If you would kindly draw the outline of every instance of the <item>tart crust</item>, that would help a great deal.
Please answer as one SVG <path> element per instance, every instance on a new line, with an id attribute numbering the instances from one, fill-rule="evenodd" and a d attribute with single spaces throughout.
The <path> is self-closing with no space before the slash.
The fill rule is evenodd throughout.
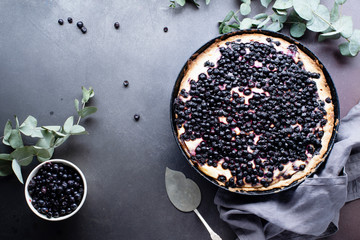
<path id="1" fill-rule="evenodd" d="M 314 172 L 319 164 L 325 160 L 329 144 L 333 133 L 334 125 L 334 106 L 332 102 L 328 103 L 324 100 L 331 97 L 331 93 L 324 74 L 322 70 L 323 66 L 317 61 L 311 58 L 298 47 L 296 52 L 291 52 L 295 61 L 302 61 L 304 69 L 309 72 L 315 72 L 320 74 L 320 78 L 315 80 L 317 87 L 318 98 L 325 102 L 325 106 L 327 123 L 323 127 L 319 127 L 325 132 L 321 140 L 321 148 L 319 152 L 307 161 L 306 168 L 302 171 L 294 170 L 292 165 L 298 165 L 304 162 L 299 159 L 293 162 L 289 162 L 285 165 L 283 170 L 275 169 L 273 173 L 272 181 L 269 186 L 265 187 L 259 183 L 255 185 L 247 183 L 240 187 L 228 187 L 229 191 L 238 192 L 267 191 L 275 189 L 281 189 L 290 185 L 295 182 L 304 180 L 308 176 Z M 190 80 L 198 81 L 199 74 L 203 73 L 207 74 L 208 67 L 203 66 L 207 60 L 215 63 L 221 58 L 220 47 L 227 47 L 225 42 L 232 42 L 241 39 L 241 43 L 246 43 L 252 41 L 256 41 L 260 43 L 269 44 L 269 42 L 265 39 L 270 38 L 281 43 L 279 46 L 274 45 L 275 49 L 286 54 L 290 54 L 289 46 L 294 44 L 288 42 L 283 39 L 258 33 L 243 33 L 245 34 L 235 35 L 223 40 L 217 40 L 194 59 L 188 61 L 186 71 L 180 85 L 179 92 L 177 97 L 185 102 L 191 99 L 191 95 L 186 98 L 180 95 L 180 89 L 190 90 Z M 224 160 L 220 158 L 216 167 L 210 166 L 206 164 L 201 164 L 188 160 L 204 174 L 215 181 L 221 186 L 225 186 L 224 182 L 217 180 L 220 175 L 225 176 L 227 180 L 232 177 L 230 170 L 222 168 L 221 164 Z M 188 157 L 194 156 L 196 147 L 201 143 L 201 138 L 186 141 L 182 140 L 180 136 L 185 130 L 182 123 L 182 127 L 177 127 L 177 137 L 181 146 Z M 288 176 L 287 178 L 282 177 L 284 174 Z M 253 91 L 261 90 L 254 88 Z M 179 117 L 175 113 L 175 118 Z"/>

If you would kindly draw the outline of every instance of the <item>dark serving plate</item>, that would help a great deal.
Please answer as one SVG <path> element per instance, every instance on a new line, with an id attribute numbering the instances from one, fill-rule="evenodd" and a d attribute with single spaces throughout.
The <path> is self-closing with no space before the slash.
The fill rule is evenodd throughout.
<path id="1" fill-rule="evenodd" d="M 334 105 L 334 127 L 333 131 L 332 136 L 329 143 L 328 149 L 324 156 L 325 160 L 318 164 L 316 168 L 315 172 L 320 170 L 320 166 L 324 166 L 327 159 L 331 151 L 334 144 L 339 125 L 339 118 L 340 114 L 339 103 L 337 94 L 335 86 L 326 68 L 316 56 L 307 48 L 303 45 L 297 41 L 283 34 L 275 32 L 256 29 L 251 30 L 245 30 L 228 33 L 215 38 L 209 41 L 197 50 L 189 59 L 185 64 L 181 70 L 176 80 L 171 97 L 170 106 L 170 118 L 172 127 L 172 131 L 178 146 L 181 150 L 187 161 L 199 174 L 209 181 L 217 186 L 230 192 L 233 192 L 229 190 L 225 187 L 219 185 L 216 181 L 202 173 L 191 161 L 181 146 L 177 137 L 177 132 L 176 125 L 174 122 L 175 117 L 174 114 L 174 100 L 176 99 L 180 86 L 181 81 L 189 65 L 189 63 L 195 59 L 201 53 L 216 41 L 221 41 L 226 39 L 235 35 L 239 35 L 253 33 L 260 33 L 266 35 L 270 37 L 276 37 L 281 38 L 295 45 L 304 52 L 311 58 L 317 61 L 322 69 L 326 79 L 328 85 L 331 91 L 332 101 Z M 274 189 L 266 191 L 252 191 L 248 192 L 244 191 L 234 192 L 235 193 L 243 194 L 248 195 L 262 195 L 275 193 L 287 190 L 296 186 L 305 180 L 303 179 L 294 182 L 291 184 L 283 188 Z M 309 177 L 313 175 L 313 173 L 306 176 Z"/>

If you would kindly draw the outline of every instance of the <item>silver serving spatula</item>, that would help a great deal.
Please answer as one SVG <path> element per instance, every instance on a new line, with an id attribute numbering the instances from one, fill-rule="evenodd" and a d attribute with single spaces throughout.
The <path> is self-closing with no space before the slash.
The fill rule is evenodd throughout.
<path id="1" fill-rule="evenodd" d="M 197 209 L 201 201 L 201 193 L 199 188 L 195 182 L 190 179 L 187 179 L 183 173 L 166 168 L 165 179 L 167 193 L 170 200 L 175 207 L 179 210 L 183 212 L 189 212 L 194 211 L 199 218 L 202 222 L 210 234 L 212 240 L 222 240 L 211 228 L 200 214 Z"/>

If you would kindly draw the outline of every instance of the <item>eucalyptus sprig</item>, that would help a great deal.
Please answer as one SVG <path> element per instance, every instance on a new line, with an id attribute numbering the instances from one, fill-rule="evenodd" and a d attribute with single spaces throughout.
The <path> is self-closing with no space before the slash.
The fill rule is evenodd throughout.
<path id="1" fill-rule="evenodd" d="M 41 162 L 48 160 L 52 157 L 55 148 L 61 146 L 71 135 L 79 135 L 87 133 L 84 127 L 79 124 L 80 120 L 85 117 L 96 112 L 98 108 L 90 106 L 85 106 L 94 95 L 94 91 L 90 86 L 89 90 L 82 86 L 82 95 L 81 106 L 79 100 L 75 99 L 75 107 L 78 114 L 78 120 L 74 125 L 74 117 L 70 116 L 62 126 L 53 125 L 49 126 L 37 126 L 38 120 L 32 116 L 30 114 L 21 125 L 17 116 L 15 116 L 15 127 L 13 128 L 12 122 L 8 119 L 4 129 L 4 135 L 2 138 L 2 143 L 14 149 L 11 153 L 4 153 L 0 154 L 0 176 L 6 176 L 14 172 L 20 182 L 23 183 L 23 179 L 20 167 L 29 165 L 35 157 L 36 159 Z M 24 145 L 22 135 L 38 139 L 35 145 Z"/>
<path id="2" fill-rule="evenodd" d="M 187 1 L 185 0 L 170 0 L 170 4 L 169 6 L 170 8 L 174 8 L 178 5 L 182 7 L 186 4 Z M 198 7 L 201 5 L 196 1 L 198 0 L 193 0 L 189 1 L 196 5 L 196 7 Z M 210 0 L 205 0 L 206 5 L 208 5 L 210 2 Z"/>
<path id="3" fill-rule="evenodd" d="M 346 41 L 340 44 L 339 48 L 342 55 L 354 57 L 360 52 L 360 29 L 353 29 L 353 24 L 352 17 L 342 15 L 340 11 L 340 6 L 344 4 L 347 0 L 335 0 L 331 11 L 325 5 L 320 4 L 320 0 L 275 0 L 272 6 L 272 14 L 264 12 L 251 17 L 245 17 L 240 21 L 239 15 L 246 16 L 251 13 L 251 0 L 241 0 L 240 8 L 236 12 L 230 11 L 220 23 L 219 28 L 219 34 L 227 33 L 236 30 L 240 30 L 253 28 L 269 30 L 277 32 L 281 30 L 285 24 L 290 24 L 290 35 L 295 38 L 302 37 L 307 30 L 319 33 L 318 41 L 322 41 L 326 39 L 338 39 L 342 36 Z M 274 0 L 260 0 L 260 4 L 267 9 Z"/>

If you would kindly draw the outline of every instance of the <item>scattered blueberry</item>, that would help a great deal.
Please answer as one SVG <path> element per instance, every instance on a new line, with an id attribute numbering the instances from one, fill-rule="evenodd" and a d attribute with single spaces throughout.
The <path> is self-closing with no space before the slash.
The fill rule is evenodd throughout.
<path id="1" fill-rule="evenodd" d="M 84 26 L 82 28 L 81 26 L 81 31 L 84 35 L 87 31 L 87 28 Z"/>
<path id="2" fill-rule="evenodd" d="M 127 80 L 126 79 L 123 83 L 124 87 L 128 87 L 129 85 L 129 81 Z"/>
<path id="3" fill-rule="evenodd" d="M 163 31 L 166 33 L 167 31 L 168 33 L 168 27 L 164 27 Z"/>
<path id="4" fill-rule="evenodd" d="M 114 24 L 114 28 L 117 29 L 121 28 L 120 27 L 120 23 L 119 22 L 115 22 Z"/>
<path id="5" fill-rule="evenodd" d="M 68 23 L 72 24 L 73 23 L 73 19 L 70 17 L 67 18 Z"/>
<path id="6" fill-rule="evenodd" d="M 140 117 L 140 115 L 136 114 L 134 116 L 135 121 L 139 121 Z"/>
<path id="7" fill-rule="evenodd" d="M 80 30 L 84 25 L 82 21 L 78 21 L 77 24 L 77 26 Z"/>
<path id="8" fill-rule="evenodd" d="M 58 23 L 61 25 L 65 24 L 64 23 L 64 20 L 62 19 L 58 19 Z"/>

